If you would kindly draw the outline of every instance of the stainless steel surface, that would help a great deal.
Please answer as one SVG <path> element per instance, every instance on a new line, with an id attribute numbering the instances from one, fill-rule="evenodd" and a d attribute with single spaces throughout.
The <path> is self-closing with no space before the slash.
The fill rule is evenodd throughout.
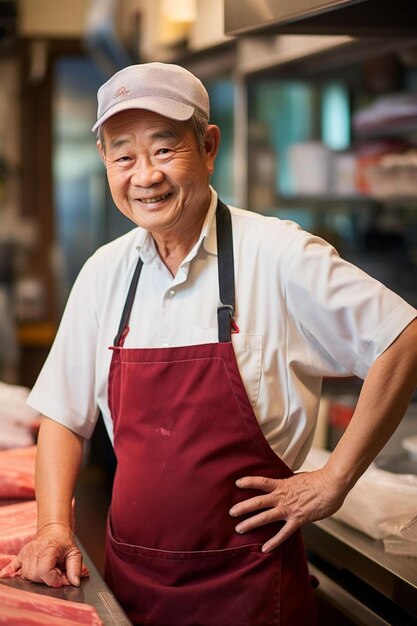
<path id="1" fill-rule="evenodd" d="M 268 33 L 328 34 L 337 35 L 368 36 L 388 35 L 393 36 L 417 34 L 416 5 L 415 0 L 404 0 L 400 6 L 389 0 L 225 0 L 225 32 L 229 35 Z"/>
<path id="2" fill-rule="evenodd" d="M 348 571 L 380 593 L 395 604 L 417 617 L 417 557 L 387 554 L 384 550 L 383 543 L 369 538 L 365 535 L 342 523 L 329 519 L 306 526 L 304 530 L 304 537 L 307 550 L 341 570 Z"/>
<path id="3" fill-rule="evenodd" d="M 90 573 L 90 577 L 82 580 L 80 587 L 67 586 L 56 589 L 51 588 L 45 585 L 34 583 L 21 578 L 9 579 L 1 579 L 0 583 L 9 586 L 19 589 L 75 602 L 79 602 L 88 604 L 94 607 L 102 620 L 105 626 L 133 626 L 125 614 L 112 593 L 103 580 L 87 554 L 83 550 L 84 561 L 88 568 Z"/>
<path id="4" fill-rule="evenodd" d="M 389 622 L 379 616 L 367 606 L 327 576 L 310 564 L 309 567 L 310 573 L 315 576 L 320 580 L 320 585 L 317 593 L 321 594 L 329 602 L 345 615 L 357 623 L 362 623 L 368 626 L 391 626 Z"/>

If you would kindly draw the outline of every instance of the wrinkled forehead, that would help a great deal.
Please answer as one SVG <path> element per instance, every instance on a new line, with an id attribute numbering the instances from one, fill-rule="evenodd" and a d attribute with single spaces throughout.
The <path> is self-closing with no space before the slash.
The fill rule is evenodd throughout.
<path id="1" fill-rule="evenodd" d="M 179 140 L 192 132 L 190 121 L 181 121 L 173 120 L 156 113 L 145 110 L 131 109 L 117 113 L 106 120 L 100 128 L 100 132 L 99 139 L 107 143 L 116 141 L 118 137 L 142 137 L 148 139 L 175 139 Z"/>

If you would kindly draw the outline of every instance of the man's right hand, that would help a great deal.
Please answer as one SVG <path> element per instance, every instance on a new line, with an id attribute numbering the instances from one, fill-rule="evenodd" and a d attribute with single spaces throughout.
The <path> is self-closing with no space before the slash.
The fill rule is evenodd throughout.
<path id="1" fill-rule="evenodd" d="M 71 529 L 60 523 L 50 523 L 41 528 L 35 538 L 23 547 L 10 563 L 0 571 L 0 578 L 10 577 L 19 573 L 25 578 L 34 582 L 43 583 L 52 587 L 59 587 L 70 584 L 79 587 L 82 568 L 82 554 L 75 542 Z"/>

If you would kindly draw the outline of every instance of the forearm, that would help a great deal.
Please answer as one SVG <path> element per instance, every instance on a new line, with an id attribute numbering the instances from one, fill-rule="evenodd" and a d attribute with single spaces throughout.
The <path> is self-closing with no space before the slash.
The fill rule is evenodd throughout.
<path id="1" fill-rule="evenodd" d="M 71 503 L 82 457 L 83 439 L 70 430 L 54 421 L 43 417 L 38 439 L 36 466 L 36 495 L 38 510 L 38 530 L 52 523 L 59 523 L 71 527 Z"/>
<path id="2" fill-rule="evenodd" d="M 389 439 L 399 424 L 406 410 L 417 383 L 417 320 L 414 320 L 375 362 L 370 369 L 362 388 L 354 414 L 348 427 L 329 459 L 325 470 L 340 491 L 346 495 Z"/>

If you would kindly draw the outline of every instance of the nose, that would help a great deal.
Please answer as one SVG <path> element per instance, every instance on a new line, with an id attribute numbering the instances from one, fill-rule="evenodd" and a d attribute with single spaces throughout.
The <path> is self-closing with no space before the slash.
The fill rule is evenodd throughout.
<path id="1" fill-rule="evenodd" d="M 164 178 L 163 172 L 159 169 L 158 164 L 153 163 L 150 159 L 144 158 L 137 161 L 131 176 L 131 183 L 136 186 L 143 187 L 149 187 L 155 184 L 159 184 Z"/>

